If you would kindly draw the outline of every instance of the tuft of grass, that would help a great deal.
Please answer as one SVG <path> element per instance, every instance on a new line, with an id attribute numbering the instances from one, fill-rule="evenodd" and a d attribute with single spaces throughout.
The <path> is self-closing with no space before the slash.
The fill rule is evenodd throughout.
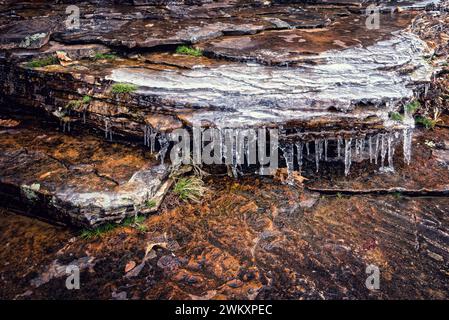
<path id="1" fill-rule="evenodd" d="M 56 57 L 52 56 L 48 57 L 39 59 L 35 59 L 31 61 L 30 61 L 25 65 L 29 68 L 37 68 L 44 67 L 50 65 L 58 64 L 59 62 L 59 61 Z"/>
<path id="2" fill-rule="evenodd" d="M 65 109 L 75 109 L 80 107 L 82 103 L 82 101 L 80 100 L 73 100 L 71 101 L 70 101 L 66 104 Z"/>
<path id="3" fill-rule="evenodd" d="M 427 129 L 434 129 L 435 125 L 436 125 L 436 121 L 430 118 L 422 116 L 417 116 L 415 119 L 415 123 L 418 124 L 422 125 Z"/>
<path id="4" fill-rule="evenodd" d="M 115 229 L 118 225 L 111 223 L 107 223 L 109 224 L 102 225 L 96 228 L 91 230 L 89 229 L 83 230 L 81 234 L 81 238 L 87 240 L 100 238 L 102 237 L 109 232 Z"/>
<path id="5" fill-rule="evenodd" d="M 338 192 L 336 194 L 336 198 L 339 199 L 343 199 L 343 197 L 342 193 Z"/>
<path id="6" fill-rule="evenodd" d="M 414 114 L 421 106 L 421 105 L 419 101 L 415 101 L 408 103 L 405 107 L 405 108 L 409 114 Z"/>
<path id="7" fill-rule="evenodd" d="M 145 206 L 148 208 L 154 208 L 157 204 L 155 200 L 148 200 L 145 202 Z"/>
<path id="8" fill-rule="evenodd" d="M 132 84 L 122 83 L 117 83 L 112 86 L 112 92 L 116 94 L 129 93 L 133 92 L 137 90 L 137 86 Z"/>
<path id="9" fill-rule="evenodd" d="M 204 185 L 204 182 L 200 179 L 196 177 L 191 177 L 187 178 L 182 178 L 178 180 L 174 187 L 173 192 L 178 195 L 181 200 L 186 201 L 200 202 L 201 197 L 202 197 L 207 189 Z"/>
<path id="10" fill-rule="evenodd" d="M 123 221 L 121 225 L 127 227 L 131 227 L 139 231 L 140 232 L 145 232 L 147 231 L 147 227 L 142 223 L 147 219 L 143 216 L 134 216 L 136 217 L 131 217 L 127 218 Z"/>
<path id="11" fill-rule="evenodd" d="M 404 116 L 396 112 L 394 112 L 390 114 L 390 118 L 393 120 L 398 121 L 402 121 L 404 120 Z"/>
<path id="12" fill-rule="evenodd" d="M 92 60 L 96 61 L 99 60 L 113 60 L 117 59 L 117 55 L 113 54 L 96 53 L 92 58 Z"/>
<path id="13" fill-rule="evenodd" d="M 89 104 L 91 101 L 91 97 L 87 95 L 85 95 L 82 99 L 78 100 L 74 100 L 70 101 L 66 104 L 65 109 L 69 110 L 74 109 L 78 109 L 84 104 Z"/>
<path id="14" fill-rule="evenodd" d="M 176 52 L 178 54 L 188 55 L 192 56 L 199 57 L 203 55 L 203 52 L 199 49 L 194 48 L 184 45 L 182 45 L 177 47 Z"/>
<path id="15" fill-rule="evenodd" d="M 134 217 L 129 217 L 125 219 L 119 224 L 110 223 L 102 225 L 94 229 L 86 229 L 82 231 L 80 237 L 83 239 L 88 240 L 93 239 L 97 239 L 102 237 L 111 231 L 119 227 L 130 227 L 134 228 L 140 232 L 147 232 L 147 227 L 142 223 L 147 219 L 143 216 L 136 216 Z"/>

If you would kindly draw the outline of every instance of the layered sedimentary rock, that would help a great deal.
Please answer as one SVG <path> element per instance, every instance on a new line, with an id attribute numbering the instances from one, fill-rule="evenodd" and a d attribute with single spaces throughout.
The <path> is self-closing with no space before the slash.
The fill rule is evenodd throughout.
<path id="1" fill-rule="evenodd" d="M 60 133 L 51 128 L 41 127 L 34 121 L 21 123 L 17 120 L 11 127 L 11 121 L 0 123 L 1 132 L 0 137 L 0 191 L 2 205 L 15 208 L 21 212 L 29 213 L 78 226 L 93 227 L 103 223 L 120 221 L 139 212 L 144 213 L 155 211 L 171 183 L 166 181 L 168 173 L 168 167 L 137 149 L 117 144 L 111 145 L 97 138 L 90 136 L 75 137 Z"/>
<path id="2" fill-rule="evenodd" d="M 392 171 L 395 148 L 402 144 L 405 163 L 410 162 L 411 130 L 414 123 L 406 111 L 403 119 L 391 119 L 392 113 L 403 113 L 405 105 L 427 91 L 433 71 L 427 59 L 433 51 L 409 29 L 419 10 L 436 7 L 439 1 L 419 1 L 411 3 L 384 2 L 379 9 L 379 27 L 373 26 L 366 3 L 359 1 L 280 1 L 271 3 L 238 1 L 198 2 L 131 1 L 115 2 L 76 3 L 77 9 L 63 3 L 37 2 L 25 4 L 4 3 L 0 9 L 0 101 L 4 106 L 43 111 L 60 122 L 62 131 L 84 128 L 99 131 L 109 140 L 125 137 L 147 145 L 163 159 L 168 147 L 167 134 L 177 128 L 211 127 L 236 131 L 268 127 L 280 128 L 282 157 L 289 170 L 300 169 L 305 160 L 314 162 L 318 171 L 320 161 L 344 161 L 344 173 L 348 174 L 353 160 L 362 159 L 378 162 L 384 172 Z M 58 189 L 59 198 L 83 206 L 68 195 Z M 185 53 L 175 51 L 179 45 L 193 46 Z M 153 172 L 150 179 L 162 180 L 158 173 Z M 142 197 L 137 195 L 133 203 L 142 204 Z"/>

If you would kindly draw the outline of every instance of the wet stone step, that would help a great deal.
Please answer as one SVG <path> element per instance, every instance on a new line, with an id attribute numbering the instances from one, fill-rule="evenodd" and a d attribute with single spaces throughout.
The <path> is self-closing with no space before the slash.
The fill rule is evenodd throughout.
<path id="1" fill-rule="evenodd" d="M 43 127 L 38 124 L 3 118 L 0 124 L 0 191 L 2 205 L 26 213 L 72 225 L 90 228 L 108 222 L 119 222 L 127 217 L 156 211 L 170 185 L 167 179 L 168 167 L 140 149 L 120 144 L 106 142 L 96 137 L 86 135 L 78 136 L 63 134 L 52 129 Z"/>

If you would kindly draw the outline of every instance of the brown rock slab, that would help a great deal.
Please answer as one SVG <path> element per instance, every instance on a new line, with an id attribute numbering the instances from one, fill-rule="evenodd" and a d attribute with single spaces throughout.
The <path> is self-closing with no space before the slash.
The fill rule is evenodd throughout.
<path id="1" fill-rule="evenodd" d="M 139 212 L 148 212 L 146 201 L 155 200 L 158 204 L 150 210 L 156 209 L 167 190 L 164 183 L 169 168 L 152 158 L 148 158 L 138 149 L 117 144 L 111 144 L 94 137 L 86 136 L 78 137 L 66 135 L 50 130 L 41 129 L 37 126 L 31 129 L 21 126 L 16 128 L 2 130 L 0 166 L 1 176 L 0 181 L 3 204 L 24 211 L 28 211 L 51 219 L 69 223 L 76 226 L 93 227 L 106 222 L 118 222 Z"/>

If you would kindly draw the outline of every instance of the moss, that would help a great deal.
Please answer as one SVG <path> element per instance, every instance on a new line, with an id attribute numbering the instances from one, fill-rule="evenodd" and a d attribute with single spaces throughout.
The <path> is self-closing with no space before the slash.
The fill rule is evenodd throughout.
<path id="1" fill-rule="evenodd" d="M 96 61 L 99 60 L 113 60 L 117 59 L 117 56 L 115 54 L 111 54 L 97 53 L 92 58 L 92 60 Z"/>
<path id="2" fill-rule="evenodd" d="M 112 92 L 116 94 L 129 93 L 133 92 L 137 90 L 137 86 L 132 84 L 122 83 L 117 83 L 112 86 Z"/>
<path id="3" fill-rule="evenodd" d="M 398 121 L 402 121 L 404 120 L 404 116 L 396 112 L 394 112 L 390 114 L 390 118 L 393 120 Z"/>
<path id="4" fill-rule="evenodd" d="M 199 49 L 198 49 L 183 45 L 177 47 L 176 52 L 178 54 L 188 55 L 192 56 L 199 57 L 203 55 L 203 52 Z"/>
<path id="5" fill-rule="evenodd" d="M 173 192 L 178 195 L 180 199 L 184 201 L 188 201 L 199 202 L 204 193 L 206 189 L 202 180 L 196 177 L 192 177 L 188 178 L 182 178 L 178 180 L 174 187 Z"/>
<path id="6" fill-rule="evenodd" d="M 35 59 L 31 61 L 30 61 L 25 65 L 29 68 L 37 68 L 44 67 L 50 65 L 58 64 L 59 62 L 59 61 L 56 57 L 52 56 L 48 57 L 39 59 Z"/>

